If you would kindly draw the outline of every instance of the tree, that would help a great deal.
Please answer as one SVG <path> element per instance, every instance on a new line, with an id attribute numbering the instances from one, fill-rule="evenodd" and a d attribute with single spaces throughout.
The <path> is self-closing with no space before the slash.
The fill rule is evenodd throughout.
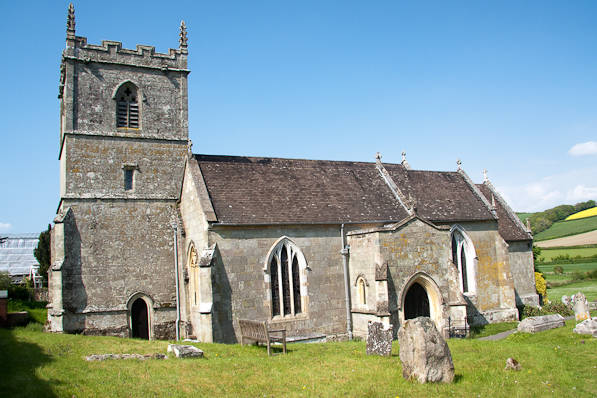
<path id="1" fill-rule="evenodd" d="M 48 275 L 48 271 L 50 266 L 51 258 L 51 249 L 50 245 L 51 225 L 48 225 L 48 229 L 40 233 L 38 245 L 34 251 L 34 255 L 39 263 L 40 265 L 38 273 L 44 278 L 44 281 L 47 281 Z"/>
<path id="2" fill-rule="evenodd" d="M 0 272 L 0 290 L 8 290 L 9 287 L 11 283 L 11 279 L 8 273 L 9 272 Z"/>

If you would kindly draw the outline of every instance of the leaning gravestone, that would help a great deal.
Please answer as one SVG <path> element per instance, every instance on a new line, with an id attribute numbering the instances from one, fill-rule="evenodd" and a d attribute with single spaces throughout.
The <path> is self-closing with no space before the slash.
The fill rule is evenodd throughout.
<path id="1" fill-rule="evenodd" d="M 167 352 L 173 352 L 177 358 L 203 357 L 203 351 L 198 348 L 191 345 L 185 345 L 169 344 L 168 347 Z"/>
<path id="2" fill-rule="evenodd" d="M 427 317 L 419 317 L 405 321 L 399 331 L 398 336 L 400 348 L 400 359 L 402 363 L 403 375 L 404 379 L 417 379 L 420 383 L 433 382 L 443 382 L 448 383 L 453 381 L 454 377 L 454 368 L 449 348 L 444 339 L 437 330 L 433 321 Z"/>
<path id="3" fill-rule="evenodd" d="M 551 314 L 553 315 L 548 315 L 532 317 L 526 318 L 519 323 L 517 330 L 520 332 L 534 333 L 542 331 L 561 327 L 565 326 L 565 319 L 559 314 Z"/>
<path id="4" fill-rule="evenodd" d="M 589 311 L 588 302 L 584 294 L 580 292 L 574 295 L 574 306 L 573 306 L 575 314 L 575 318 L 576 322 L 585 320 L 590 319 L 590 315 Z"/>
<path id="5" fill-rule="evenodd" d="M 373 355 L 390 356 L 392 347 L 393 328 L 391 325 L 386 328 L 382 322 L 369 322 L 368 327 L 367 344 L 366 351 L 367 355 Z"/>
<path id="6" fill-rule="evenodd" d="M 576 325 L 576 326 L 573 331 L 574 332 L 580 334 L 589 334 L 593 336 L 593 337 L 597 337 L 597 317 L 595 318 L 590 319 L 592 318 L 587 319 Z"/>

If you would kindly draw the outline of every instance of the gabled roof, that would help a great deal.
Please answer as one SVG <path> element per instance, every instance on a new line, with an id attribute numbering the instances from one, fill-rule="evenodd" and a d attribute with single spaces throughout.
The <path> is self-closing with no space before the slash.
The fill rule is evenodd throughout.
<path id="1" fill-rule="evenodd" d="M 477 186 L 490 203 L 495 202 L 495 207 L 498 217 L 498 230 L 500 234 L 505 241 L 519 241 L 532 240 L 532 236 L 526 229 L 516 214 L 513 212 L 505 201 L 494 188 L 491 183 L 488 181 L 482 184 L 477 184 Z"/>
<path id="2" fill-rule="evenodd" d="M 394 196 L 373 163 L 248 157 L 201 155 L 194 155 L 193 159 L 198 163 L 219 224 L 306 224 L 384 222 L 400 221 L 409 216 L 407 212 Z"/>
<path id="3" fill-rule="evenodd" d="M 406 207 L 411 199 L 416 206 L 416 216 L 431 222 L 450 222 L 495 220 L 487 202 L 477 188 L 462 171 L 454 172 L 422 171 L 408 170 L 401 164 L 381 164 L 362 162 L 332 161 L 207 155 L 194 155 L 190 162 L 195 162 L 198 167 L 194 173 L 202 180 L 215 214 L 213 221 L 225 225 L 310 224 L 328 224 L 382 222 L 400 222 L 411 216 Z M 381 173 L 384 167 L 400 192 L 393 192 Z"/>
<path id="4" fill-rule="evenodd" d="M 475 190 L 474 185 L 468 182 L 465 176 L 460 172 L 410 170 L 399 164 L 384 164 L 384 166 L 406 198 L 411 198 L 416 207 L 416 213 L 424 219 L 435 222 L 479 221 L 495 219 L 485 202 Z"/>

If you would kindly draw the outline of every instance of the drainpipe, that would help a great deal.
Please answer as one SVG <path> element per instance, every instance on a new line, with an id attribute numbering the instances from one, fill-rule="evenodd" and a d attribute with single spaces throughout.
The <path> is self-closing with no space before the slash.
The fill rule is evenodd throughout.
<path id="1" fill-rule="evenodd" d="M 175 325 L 176 333 L 176 341 L 180 340 L 180 307 L 179 284 L 179 276 L 178 253 L 178 240 L 177 233 L 178 227 L 176 221 L 173 221 L 171 225 L 173 229 L 174 239 L 174 246 L 175 268 L 176 304 L 176 308 L 177 316 Z"/>
<path id="2" fill-rule="evenodd" d="M 346 239 L 344 229 L 344 224 L 341 224 L 341 234 L 342 246 L 341 253 L 343 257 L 343 265 L 345 288 L 346 310 L 347 331 L 349 340 L 353 339 L 352 329 L 351 308 L 350 284 L 348 268 L 348 263 L 349 251 L 350 247 L 346 243 Z"/>

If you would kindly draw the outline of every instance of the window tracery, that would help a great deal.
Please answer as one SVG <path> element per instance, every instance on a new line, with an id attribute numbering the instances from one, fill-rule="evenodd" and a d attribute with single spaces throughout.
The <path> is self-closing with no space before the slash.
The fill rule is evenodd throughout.
<path id="1" fill-rule="evenodd" d="M 303 271 L 306 267 L 306 263 L 301 250 L 293 243 L 287 239 L 282 239 L 270 252 L 270 257 L 268 262 L 271 296 L 271 305 L 272 317 L 278 317 L 291 316 L 303 313 L 304 311 L 302 298 L 306 290 Z"/>

